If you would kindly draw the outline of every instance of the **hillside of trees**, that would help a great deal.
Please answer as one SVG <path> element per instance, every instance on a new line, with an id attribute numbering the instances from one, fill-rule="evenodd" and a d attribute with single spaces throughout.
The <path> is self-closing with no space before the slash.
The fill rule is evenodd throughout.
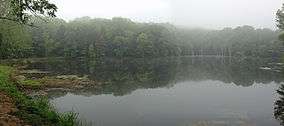
<path id="1" fill-rule="evenodd" d="M 105 57 L 152 57 L 181 56 L 188 55 L 193 56 L 206 55 L 244 57 L 277 57 L 281 55 L 282 42 L 278 40 L 279 31 L 275 31 L 268 29 L 256 29 L 250 26 L 243 26 L 235 28 L 225 28 L 221 30 L 191 29 L 176 27 L 170 24 L 164 23 L 140 23 L 134 22 L 129 19 L 122 18 L 102 19 L 92 19 L 88 17 L 83 17 L 67 22 L 61 19 L 53 18 L 47 18 L 43 19 L 33 18 L 29 21 L 36 27 L 32 27 L 5 20 L 0 20 L 0 59 L 15 58 L 38 57 L 67 57 L 71 58 L 78 57 L 86 57 L 90 58 Z"/>

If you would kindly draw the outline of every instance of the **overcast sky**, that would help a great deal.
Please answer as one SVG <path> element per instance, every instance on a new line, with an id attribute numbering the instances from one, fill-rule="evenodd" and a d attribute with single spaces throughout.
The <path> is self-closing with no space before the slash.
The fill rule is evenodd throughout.
<path id="1" fill-rule="evenodd" d="M 79 0 L 51 0 L 58 5 L 58 17 L 68 20 L 71 20 L 77 17 L 88 16 L 101 18 L 124 17 L 129 18 L 135 21 L 144 22 L 169 22 L 178 25 L 193 27 L 198 27 L 219 29 L 225 27 L 234 27 L 242 25 L 251 25 L 260 28 L 275 28 L 275 14 L 277 10 L 284 2 L 283 0 Z"/>

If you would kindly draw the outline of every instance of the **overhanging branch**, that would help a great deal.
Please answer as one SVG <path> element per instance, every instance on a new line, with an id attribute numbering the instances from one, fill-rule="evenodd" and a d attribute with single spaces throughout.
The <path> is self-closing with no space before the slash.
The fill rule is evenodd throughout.
<path id="1" fill-rule="evenodd" d="M 10 18 L 6 17 L 1 17 L 0 15 L 0 20 L 6 20 L 11 21 L 17 23 L 21 25 L 27 25 L 27 26 L 39 28 L 39 27 L 32 24 L 22 23 L 15 19 Z"/>

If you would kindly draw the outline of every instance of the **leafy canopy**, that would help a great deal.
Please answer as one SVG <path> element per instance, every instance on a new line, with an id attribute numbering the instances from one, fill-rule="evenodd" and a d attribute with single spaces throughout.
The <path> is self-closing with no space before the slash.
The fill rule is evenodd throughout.
<path id="1" fill-rule="evenodd" d="M 276 24 L 279 29 L 284 30 L 284 4 L 283 4 L 281 9 L 278 9 L 277 13 L 276 14 L 276 20 L 277 24 Z M 279 36 L 279 39 L 283 41 L 284 41 L 284 32 L 281 32 Z"/>
<path id="2" fill-rule="evenodd" d="M 56 5 L 51 3 L 47 0 L 2 0 L 1 2 L 0 9 L 1 13 L 0 14 L 0 19 L 10 20 L 13 21 L 25 24 L 30 19 L 30 15 L 33 15 L 37 17 L 45 16 L 56 17 L 55 12 L 56 14 L 57 9 Z"/>
<path id="3" fill-rule="evenodd" d="M 284 8 L 284 4 L 283 4 L 281 9 L 278 9 L 277 13 L 276 14 L 276 18 L 277 26 L 278 28 L 283 30 L 284 28 L 284 12 L 283 14 Z"/>

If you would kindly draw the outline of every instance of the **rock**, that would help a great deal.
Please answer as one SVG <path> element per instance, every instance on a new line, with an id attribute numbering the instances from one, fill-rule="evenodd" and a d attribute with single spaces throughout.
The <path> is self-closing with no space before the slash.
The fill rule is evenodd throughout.
<path id="1" fill-rule="evenodd" d="M 89 81 L 88 76 L 89 75 L 84 75 L 83 77 L 79 78 L 77 78 L 83 82 L 85 82 Z"/>
<path id="2" fill-rule="evenodd" d="M 28 96 L 32 97 L 33 98 L 41 96 L 46 96 L 47 94 L 48 93 L 42 90 L 38 91 L 32 92 L 29 92 Z"/>
<path id="3" fill-rule="evenodd" d="M 273 68 L 265 67 L 261 67 L 258 69 L 267 70 L 271 70 Z"/>
<path id="4" fill-rule="evenodd" d="M 46 71 L 42 71 L 34 69 L 35 70 L 24 70 L 20 71 L 20 73 L 29 74 L 47 74 L 51 72 Z"/>
<path id="5" fill-rule="evenodd" d="M 67 77 L 63 75 L 59 75 L 61 76 L 56 76 L 56 79 L 66 79 Z"/>
<path id="6" fill-rule="evenodd" d="M 22 75 L 17 75 L 19 76 L 15 76 L 15 79 L 18 81 L 22 81 L 26 80 L 26 77 Z"/>
<path id="7" fill-rule="evenodd" d="M 70 80 L 74 80 L 87 81 L 89 80 L 87 75 L 83 76 L 84 77 L 79 77 L 76 75 L 59 75 L 61 76 L 56 76 L 56 79 Z"/>
<path id="8" fill-rule="evenodd" d="M 56 79 L 62 79 L 67 80 L 65 79 L 75 80 L 80 78 L 76 75 L 59 75 L 61 76 L 56 76 Z"/>
<path id="9" fill-rule="evenodd" d="M 85 87 L 81 85 L 77 85 L 73 87 L 76 89 L 80 89 Z"/>
<path id="10" fill-rule="evenodd" d="M 69 79 L 74 80 L 79 80 L 79 77 L 76 75 L 71 75 L 70 74 Z"/>

